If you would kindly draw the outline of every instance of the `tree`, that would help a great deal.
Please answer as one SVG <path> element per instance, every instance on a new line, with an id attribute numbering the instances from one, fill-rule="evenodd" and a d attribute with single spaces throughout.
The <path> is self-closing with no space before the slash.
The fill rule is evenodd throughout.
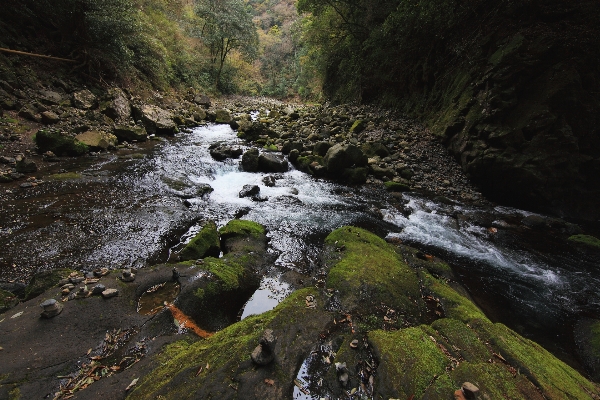
<path id="1" fill-rule="evenodd" d="M 208 48 L 212 64 L 215 68 L 215 86 L 218 90 L 221 85 L 220 81 L 226 59 L 231 51 L 235 49 L 250 57 L 254 56 L 257 47 L 258 37 L 251 13 L 242 0 L 201 0 L 197 5 L 196 12 L 203 22 L 199 35 Z"/>

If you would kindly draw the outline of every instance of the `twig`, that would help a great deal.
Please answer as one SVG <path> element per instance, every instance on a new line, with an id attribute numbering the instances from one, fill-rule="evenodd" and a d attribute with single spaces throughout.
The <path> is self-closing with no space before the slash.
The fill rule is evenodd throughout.
<path id="1" fill-rule="evenodd" d="M 20 51 L 3 48 L 0 48 L 0 51 L 22 55 L 32 56 L 37 57 L 50 59 L 68 62 L 76 62 L 76 60 L 62 58 L 44 55 L 39 54 Z"/>

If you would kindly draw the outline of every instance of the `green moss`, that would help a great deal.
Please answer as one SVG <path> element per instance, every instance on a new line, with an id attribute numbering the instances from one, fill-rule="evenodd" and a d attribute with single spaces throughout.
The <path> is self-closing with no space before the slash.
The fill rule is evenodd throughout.
<path id="1" fill-rule="evenodd" d="M 212 398 L 220 398 L 218 390 L 231 391 L 229 384 L 233 383 L 232 378 L 244 362 L 248 362 L 251 353 L 265 329 L 270 328 L 276 330 L 289 326 L 291 322 L 312 311 L 305 308 L 304 297 L 314 292 L 310 287 L 293 293 L 274 309 L 258 316 L 251 316 L 224 329 L 208 339 L 195 342 L 182 340 L 169 345 L 152 361 L 154 367 L 150 373 L 141 378 L 135 390 L 129 395 L 128 399 L 142 399 L 155 398 L 159 393 L 166 399 L 178 399 L 197 398 L 197 391 L 204 387 L 211 385 Z M 291 381 L 291 377 L 282 374 L 281 379 Z M 195 376 L 200 366 L 203 366 L 202 372 Z M 175 381 L 180 383 L 170 384 Z"/>
<path id="2" fill-rule="evenodd" d="M 417 276 L 411 268 L 403 262 L 395 251 L 393 247 L 377 236 L 363 229 L 352 227 L 343 227 L 332 232 L 325 240 L 325 244 L 341 250 L 341 259 L 334 261 L 327 278 L 327 286 L 339 290 L 342 298 L 346 298 L 348 303 L 356 305 L 364 302 L 364 306 L 375 304 L 378 305 L 382 302 L 392 307 L 396 307 L 401 313 L 415 316 L 420 312 L 416 300 L 421 298 Z"/>
<path id="3" fill-rule="evenodd" d="M 597 238 L 593 236 L 588 235 L 578 234 L 579 235 L 574 235 L 569 237 L 568 240 L 575 243 L 578 243 L 593 247 L 600 249 L 600 239 Z"/>
<path id="4" fill-rule="evenodd" d="M 350 129 L 350 132 L 353 133 L 358 133 L 362 132 L 365 128 L 366 126 L 366 122 L 362 120 L 356 120 L 352 125 Z"/>
<path id="5" fill-rule="evenodd" d="M 72 137 L 59 132 L 41 129 L 35 134 L 35 141 L 38 147 L 42 152 L 51 151 L 58 155 L 62 155 L 77 156 L 85 154 L 89 151 L 88 147 L 83 143 L 76 140 Z"/>
<path id="6" fill-rule="evenodd" d="M 387 190 L 393 192 L 401 192 L 410 191 L 410 187 L 406 184 L 389 181 L 388 182 L 384 182 L 384 184 Z"/>
<path id="7" fill-rule="evenodd" d="M 218 256 L 220 252 L 220 243 L 216 225 L 213 221 L 209 221 L 200 231 L 185 247 L 179 254 L 181 260 L 191 260 L 203 258 L 208 255 L 213 256 Z"/>
<path id="8" fill-rule="evenodd" d="M 596 321 L 591 325 L 590 330 L 591 334 L 590 349 L 591 352 L 593 357 L 600 358 L 600 321 Z"/>
<path id="9" fill-rule="evenodd" d="M 462 358 L 467 361 L 476 362 L 489 359 L 491 355 L 489 350 L 479 338 L 474 330 L 470 328 L 464 323 L 454 319 L 448 318 L 442 318 L 432 323 L 431 327 L 436 330 L 442 339 L 447 345 L 447 349 L 457 358 Z"/>
<path id="10" fill-rule="evenodd" d="M 279 150 L 276 145 L 267 143 L 263 148 L 264 150 L 274 152 Z"/>
<path id="11" fill-rule="evenodd" d="M 456 369 L 451 372 L 451 376 L 457 387 L 463 382 L 467 381 L 473 383 L 480 389 L 481 393 L 486 395 L 490 399 L 522 399 L 539 398 L 539 394 L 534 386 L 522 375 L 513 375 L 506 366 L 500 363 L 491 363 L 486 360 L 478 362 L 462 362 Z"/>
<path id="12" fill-rule="evenodd" d="M 475 319 L 480 319 L 488 321 L 487 317 L 483 313 L 473 302 L 460 294 L 446 283 L 435 278 L 428 274 L 424 273 L 423 276 L 423 281 L 425 288 L 435 296 L 439 298 L 444 310 L 446 316 L 467 323 Z"/>
<path id="13" fill-rule="evenodd" d="M 17 400 L 21 399 L 21 392 L 19 388 L 17 387 L 9 392 L 9 400 Z"/>
<path id="14" fill-rule="evenodd" d="M 431 338 L 425 327 L 415 327 L 393 332 L 374 331 L 369 334 L 369 339 L 377 350 L 380 361 L 380 368 L 379 373 L 385 376 L 393 388 L 400 394 L 395 397 L 408 398 L 414 395 L 415 398 L 421 398 L 438 376 L 445 374 L 446 368 L 450 366 L 450 361 L 440 350 L 437 345 Z M 450 390 L 445 398 L 449 398 L 452 392 Z"/>
<path id="15" fill-rule="evenodd" d="M 46 271 L 36 274 L 28 284 L 25 290 L 25 300 L 31 299 L 43 293 L 47 290 L 57 285 L 61 279 L 66 278 L 75 271 L 70 269 L 56 269 L 54 270 Z"/>
<path id="16" fill-rule="evenodd" d="M 61 181 L 70 180 L 81 179 L 82 175 L 78 173 L 72 172 L 67 172 L 65 173 L 53 174 L 49 176 L 48 177 L 49 180 Z"/>
<path id="17" fill-rule="evenodd" d="M 538 387 L 546 398 L 555 399 L 578 399 L 589 398 L 589 393 L 599 393 L 595 386 L 569 366 L 555 357 L 541 346 L 530 340 L 522 337 L 502 324 L 493 324 L 481 321 L 473 326 L 479 333 L 481 338 L 488 341 L 509 363 Z"/>
<path id="18" fill-rule="evenodd" d="M 222 238 L 227 238 L 237 236 L 247 236 L 249 235 L 257 239 L 262 238 L 266 233 L 265 227 L 260 224 L 253 221 L 234 219 L 229 222 L 223 227 L 218 231 Z"/>

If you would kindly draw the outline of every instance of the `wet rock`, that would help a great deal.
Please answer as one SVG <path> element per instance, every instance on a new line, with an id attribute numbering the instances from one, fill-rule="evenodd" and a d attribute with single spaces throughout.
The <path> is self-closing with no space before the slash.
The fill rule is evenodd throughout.
<path id="1" fill-rule="evenodd" d="M 269 364 L 273 361 L 275 357 L 274 352 L 275 347 L 277 343 L 277 339 L 274 335 L 272 329 L 266 329 L 263 334 L 259 341 L 259 345 L 255 348 L 251 354 L 251 358 L 253 362 L 259 366 L 265 366 Z"/>
<path id="2" fill-rule="evenodd" d="M 77 141 L 72 137 L 62 132 L 49 129 L 43 129 L 36 132 L 35 141 L 40 152 L 45 152 L 50 151 L 58 155 L 78 156 L 87 152 L 88 148 L 84 143 Z"/>
<path id="3" fill-rule="evenodd" d="M 135 280 L 135 273 L 133 273 L 131 269 L 124 269 L 120 278 L 123 282 L 131 282 Z"/>
<path id="4" fill-rule="evenodd" d="M 40 315 L 44 318 L 51 318 L 61 313 L 63 309 L 63 307 L 57 300 L 53 299 L 48 299 L 41 303 L 39 307 L 42 307 L 43 311 Z"/>
<path id="5" fill-rule="evenodd" d="M 120 141 L 135 142 L 133 141 L 143 142 L 147 140 L 147 132 L 144 126 L 136 125 L 132 126 L 124 125 L 115 125 L 113 133 L 117 138 Z"/>
<path id="6" fill-rule="evenodd" d="M 348 384 L 349 379 L 349 375 L 347 367 L 345 362 L 341 363 L 337 362 L 339 363 L 335 363 L 336 372 L 338 379 L 339 384 L 344 388 L 346 388 Z"/>
<path id="7" fill-rule="evenodd" d="M 276 179 L 274 176 L 270 175 L 265 177 L 262 179 L 263 184 L 268 187 L 274 187 L 276 184 Z"/>
<path id="8" fill-rule="evenodd" d="M 209 151 L 211 155 L 215 160 L 219 161 L 223 161 L 229 158 L 237 158 L 242 155 L 243 151 L 241 148 L 234 148 L 224 145 L 216 144 L 209 147 Z"/>
<path id="9" fill-rule="evenodd" d="M 267 125 L 261 122 L 253 122 L 241 123 L 244 121 L 240 121 L 240 126 L 238 132 L 238 136 L 244 139 L 253 141 L 258 139 L 262 137 L 267 138 L 279 138 L 276 132 L 268 127 Z"/>
<path id="10" fill-rule="evenodd" d="M 41 294 L 48 289 L 54 287 L 62 280 L 68 277 L 73 271 L 69 269 L 56 269 L 54 270 L 46 271 L 36 274 L 29 283 L 25 289 L 25 300 L 31 299 Z"/>
<path id="11" fill-rule="evenodd" d="M 49 125 L 58 123 L 60 121 L 60 117 L 55 113 L 51 111 L 46 111 L 41 113 L 41 119 L 42 123 Z"/>
<path id="12" fill-rule="evenodd" d="M 106 150 L 114 147 L 118 144 L 118 140 L 116 136 L 112 134 L 100 131 L 88 131 L 75 136 L 75 140 L 79 141 L 87 146 L 92 150 Z"/>
<path id="13" fill-rule="evenodd" d="M 104 267 L 104 268 L 97 269 L 93 271 L 94 275 L 97 277 L 101 277 L 106 275 L 110 273 L 110 271 L 109 269 Z"/>
<path id="14" fill-rule="evenodd" d="M 302 142 L 288 141 L 286 141 L 283 146 L 281 150 L 283 154 L 289 154 L 290 152 L 291 151 L 295 149 L 299 151 L 297 152 L 302 152 L 304 149 Z"/>
<path id="15" fill-rule="evenodd" d="M 102 297 L 106 299 L 114 297 L 118 295 L 119 293 L 120 292 L 116 289 L 107 289 L 102 292 Z"/>
<path id="16" fill-rule="evenodd" d="M 126 121 L 131 115 L 131 106 L 124 92 L 119 88 L 110 88 L 107 93 L 108 100 L 104 102 L 100 105 L 100 111 L 105 115 L 115 121 Z"/>
<path id="17" fill-rule="evenodd" d="M 19 156 L 18 158 L 17 156 L 15 168 L 18 173 L 30 173 L 35 172 L 39 169 L 38 168 L 36 164 L 33 160 L 29 159 L 28 158 Z"/>
<path id="18" fill-rule="evenodd" d="M 258 195 L 260 191 L 260 187 L 256 185 L 244 185 L 242 189 L 239 193 L 239 197 L 242 198 L 246 197 L 250 197 Z"/>
<path id="19" fill-rule="evenodd" d="M 91 109 L 95 107 L 97 103 L 97 99 L 95 95 L 90 91 L 86 89 L 86 90 L 79 91 L 72 94 L 72 103 L 74 107 L 85 110 Z"/>
<path id="20" fill-rule="evenodd" d="M 184 248 L 179 254 L 180 260 L 195 260 L 210 256 L 218 257 L 221 250 L 220 247 L 220 243 L 216 225 L 214 221 L 208 221 L 194 237 Z"/>
<path id="21" fill-rule="evenodd" d="M 289 165 L 287 161 L 281 156 L 269 153 L 263 153 L 258 156 L 258 170 L 264 172 L 287 172 L 289 169 Z"/>
<path id="22" fill-rule="evenodd" d="M 243 170 L 249 172 L 254 172 L 258 171 L 259 165 L 259 160 L 258 162 L 259 155 L 259 151 L 255 148 L 251 148 L 244 153 L 242 157 L 242 162 L 241 162 Z"/>
<path id="23" fill-rule="evenodd" d="M 101 284 L 97 284 L 92 288 L 91 293 L 93 295 L 101 295 L 106 289 L 105 285 Z"/>

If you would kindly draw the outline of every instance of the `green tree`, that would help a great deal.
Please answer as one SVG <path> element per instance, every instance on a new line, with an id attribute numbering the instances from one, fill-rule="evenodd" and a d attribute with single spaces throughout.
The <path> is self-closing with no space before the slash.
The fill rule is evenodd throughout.
<path id="1" fill-rule="evenodd" d="M 215 73 L 215 88 L 220 89 L 222 85 L 220 81 L 225 62 L 232 51 L 237 50 L 249 57 L 253 57 L 256 52 L 258 37 L 255 26 L 252 20 L 252 15 L 245 3 L 241 0 L 200 0 L 197 5 L 196 12 L 202 21 L 201 28 L 199 32 L 200 37 L 208 48 L 211 60 Z"/>

